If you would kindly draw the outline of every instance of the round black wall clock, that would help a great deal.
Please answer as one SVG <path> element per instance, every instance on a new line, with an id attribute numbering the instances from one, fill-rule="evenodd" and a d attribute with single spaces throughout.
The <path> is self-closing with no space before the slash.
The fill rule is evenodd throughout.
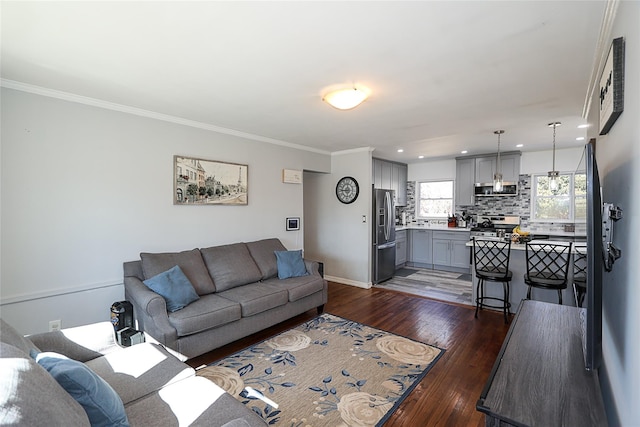
<path id="1" fill-rule="evenodd" d="M 336 186 L 336 195 L 339 201 L 345 204 L 349 204 L 354 202 L 357 198 L 359 194 L 359 187 L 358 183 L 355 178 L 351 177 L 342 177 L 338 182 Z"/>

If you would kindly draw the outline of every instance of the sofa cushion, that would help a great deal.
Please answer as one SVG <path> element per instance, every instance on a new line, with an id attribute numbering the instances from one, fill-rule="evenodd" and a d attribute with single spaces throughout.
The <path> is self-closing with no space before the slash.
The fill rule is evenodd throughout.
<path id="1" fill-rule="evenodd" d="M 259 282 L 238 287 L 217 294 L 232 301 L 239 303 L 242 309 L 242 317 L 248 317 L 283 305 L 288 302 L 288 294 L 286 289 L 281 288 L 276 285 L 263 283 Z"/>
<path id="2" fill-rule="evenodd" d="M 308 275 L 305 264 L 302 257 L 302 250 L 297 250 L 295 251 L 275 251 L 277 261 L 278 277 L 280 279 L 286 279 L 292 277 L 298 277 Z"/>
<path id="3" fill-rule="evenodd" d="M 40 351 L 40 349 L 32 342 L 21 334 L 16 331 L 11 325 L 7 323 L 0 317 L 0 338 L 3 342 L 13 346 L 24 352 L 27 356 L 31 350 L 35 350 Z"/>
<path id="4" fill-rule="evenodd" d="M 181 309 L 199 298 L 191 283 L 182 271 L 180 267 L 177 265 L 172 268 L 148 279 L 142 282 L 148 287 L 155 292 L 159 294 L 165 299 L 168 311 L 173 312 Z"/>
<path id="5" fill-rule="evenodd" d="M 197 376 L 180 381 L 127 405 L 126 410 L 133 425 L 145 426 L 221 426 L 233 420 L 244 419 L 250 426 L 263 427 L 267 425 L 262 419 L 246 406 L 227 393 L 213 382 L 205 378 Z"/>
<path id="6" fill-rule="evenodd" d="M 0 342 L 0 425 L 43 426 L 90 426 L 89 420 L 86 413 L 80 404 L 73 399 L 53 378 L 45 369 L 40 366 L 22 350 L 5 342 Z M 1 337 L 5 341 L 4 328 Z"/>
<path id="7" fill-rule="evenodd" d="M 146 280 L 178 265 L 194 287 L 198 295 L 203 295 L 215 292 L 215 286 L 210 276 L 198 249 L 173 253 L 141 253 L 142 269 Z"/>
<path id="8" fill-rule="evenodd" d="M 183 309 L 173 313 L 169 313 L 169 321 L 177 331 L 178 336 L 185 336 L 193 334 L 241 319 L 241 308 L 239 304 L 224 298 L 217 294 L 203 295 L 199 300 L 194 302 Z"/>
<path id="9" fill-rule="evenodd" d="M 263 282 L 264 285 L 268 284 L 276 286 L 282 289 L 286 289 L 288 292 L 289 301 L 293 302 L 323 290 L 324 286 L 324 279 L 318 275 L 308 275 L 306 276 L 295 277 L 282 280 L 275 278 Z"/>
<path id="10" fill-rule="evenodd" d="M 195 371 L 190 367 L 171 355 L 164 347 L 150 343 L 143 343 L 124 348 L 119 351 L 88 361 L 86 365 L 109 384 L 120 397 L 125 405 L 137 399 L 175 382 L 195 375 Z"/>
<path id="11" fill-rule="evenodd" d="M 278 271 L 275 251 L 285 251 L 287 250 L 277 238 L 272 238 L 246 243 L 252 257 L 260 270 L 262 274 L 262 279 L 268 279 L 277 276 Z"/>
<path id="12" fill-rule="evenodd" d="M 252 257 L 245 243 L 237 243 L 233 244 L 206 248 L 200 250 L 205 264 L 214 282 L 217 293 L 237 286 L 259 281 L 263 275 Z"/>
<path id="13" fill-rule="evenodd" d="M 84 364 L 57 353 L 50 352 L 38 353 L 32 350 L 32 357 L 51 374 L 56 381 L 84 408 L 91 423 L 92 427 L 101 426 L 129 426 L 129 424 L 122 401 L 116 392 L 107 383 Z"/>

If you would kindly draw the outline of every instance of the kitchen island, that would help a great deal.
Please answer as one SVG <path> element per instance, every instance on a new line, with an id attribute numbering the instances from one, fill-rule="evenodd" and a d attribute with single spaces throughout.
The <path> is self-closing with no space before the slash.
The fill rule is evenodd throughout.
<path id="1" fill-rule="evenodd" d="M 525 244 L 516 243 L 512 243 L 509 264 L 509 270 L 514 274 L 510 283 L 510 301 L 512 310 L 519 306 L 520 302 L 526 298 L 528 287 L 524 281 L 524 277 L 527 271 Z M 573 289 L 573 257 L 571 257 L 570 262 L 567 281 L 568 285 L 562 292 L 563 305 L 575 306 L 575 299 Z M 533 288 L 531 298 L 533 300 L 558 304 L 558 296 L 556 290 L 549 290 Z M 503 292 L 501 283 L 486 282 L 485 287 L 485 296 L 490 297 L 502 298 Z M 473 286 L 472 295 L 472 303 L 475 305 L 477 294 L 477 279 L 475 275 L 474 265 L 472 265 Z M 466 245 L 470 248 L 471 253 L 473 253 L 473 241 L 469 241 Z M 553 240 L 542 240 L 539 242 L 549 243 L 553 243 Z M 582 246 L 586 246 L 586 242 L 577 242 L 576 244 Z M 572 246 L 572 253 L 575 253 L 574 246 Z"/>
<path id="2" fill-rule="evenodd" d="M 449 227 L 440 225 L 425 225 L 411 224 L 406 226 L 396 227 L 397 240 L 402 233 L 406 233 L 406 265 L 416 267 L 463 273 L 470 273 L 470 250 L 467 246 L 470 236 L 470 228 Z"/>

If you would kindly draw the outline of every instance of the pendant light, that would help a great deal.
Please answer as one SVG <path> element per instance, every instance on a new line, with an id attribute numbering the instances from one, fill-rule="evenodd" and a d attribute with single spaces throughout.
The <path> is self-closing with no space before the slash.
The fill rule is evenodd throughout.
<path id="1" fill-rule="evenodd" d="M 553 127 L 553 157 L 552 170 L 548 172 L 549 183 L 549 187 L 551 191 L 556 191 L 558 187 L 559 172 L 555 169 L 555 160 L 556 138 L 556 127 L 561 125 L 561 122 L 553 122 L 548 124 L 549 127 Z"/>
<path id="2" fill-rule="evenodd" d="M 493 187 L 495 192 L 503 192 L 503 177 L 501 171 L 500 143 L 500 139 L 501 135 L 506 131 L 502 130 L 497 130 L 493 133 L 498 135 L 498 147 L 496 167 L 496 172 L 493 178 Z"/>

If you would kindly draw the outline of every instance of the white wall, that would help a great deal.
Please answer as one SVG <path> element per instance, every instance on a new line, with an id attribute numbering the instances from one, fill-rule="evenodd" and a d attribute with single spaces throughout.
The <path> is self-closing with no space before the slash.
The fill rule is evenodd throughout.
<path id="1" fill-rule="evenodd" d="M 553 162 L 553 154 L 551 149 L 546 151 L 530 152 L 523 152 L 521 158 L 521 174 L 536 174 L 545 173 L 552 170 Z M 556 149 L 556 157 L 555 161 L 556 169 L 560 172 L 572 172 L 576 171 L 581 163 L 584 149 L 584 143 L 577 143 L 575 148 Z M 584 170 L 584 162 L 582 162 L 582 170 Z"/>
<path id="2" fill-rule="evenodd" d="M 426 160 L 422 162 L 412 163 L 408 165 L 408 181 L 420 181 L 456 179 L 456 160 Z M 552 169 L 552 150 L 532 152 L 523 152 L 521 157 L 520 174 L 545 173 Z M 578 166 L 582 156 L 584 144 L 579 144 L 576 148 L 556 149 L 556 170 L 563 172 L 570 172 L 575 171 Z"/>
<path id="3" fill-rule="evenodd" d="M 408 164 L 408 181 L 418 181 L 441 180 L 449 180 L 447 179 L 455 180 L 456 176 L 456 160 L 440 160 L 428 161 Z"/>
<path id="4" fill-rule="evenodd" d="M 623 218 L 614 224 L 614 244 L 622 250 L 622 256 L 614 265 L 613 271 L 603 275 L 603 367 L 599 369 L 610 425 L 632 426 L 640 423 L 640 346 L 638 342 L 640 323 L 640 268 L 638 262 L 640 255 L 638 240 L 640 236 L 640 123 L 638 119 L 640 113 L 640 2 L 623 1 L 619 3 L 611 39 L 625 37 L 624 111 L 606 136 L 598 136 L 597 126 L 589 130 L 589 137 L 597 137 L 596 156 L 601 180 L 603 200 L 617 205 L 623 209 Z M 599 102 L 595 95 L 589 117 L 590 122 L 597 123 Z"/>
<path id="5" fill-rule="evenodd" d="M 367 148 L 336 153 L 332 154 L 332 174 L 315 174 L 305 173 L 305 210 L 308 221 L 314 224 L 308 224 L 314 231 L 305 232 L 305 256 L 324 262 L 325 279 L 366 288 L 371 287 L 371 233 L 372 191 L 372 163 L 371 150 Z M 335 188 L 338 180 L 345 176 L 355 177 L 359 184 L 360 193 L 356 201 L 350 204 L 344 204 L 338 201 L 335 194 Z M 306 198 L 308 193 L 315 194 L 313 198 Z M 363 215 L 366 219 L 366 223 L 362 222 Z"/>
<path id="6" fill-rule="evenodd" d="M 122 262 L 138 259 L 141 251 L 175 251 L 278 236 L 289 249 L 303 248 L 303 232 L 285 232 L 285 217 L 303 217 L 303 185 L 282 184 L 282 168 L 330 172 L 331 162 L 329 155 L 235 137 L 206 130 L 4 88 L 2 92 L 1 203 L 1 315 L 26 334 L 46 330 L 49 320 L 61 319 L 63 327 L 108 319 L 110 303 L 122 298 Z M 247 164 L 249 168 L 249 206 L 173 206 L 173 158 L 176 154 L 201 158 Z"/>

